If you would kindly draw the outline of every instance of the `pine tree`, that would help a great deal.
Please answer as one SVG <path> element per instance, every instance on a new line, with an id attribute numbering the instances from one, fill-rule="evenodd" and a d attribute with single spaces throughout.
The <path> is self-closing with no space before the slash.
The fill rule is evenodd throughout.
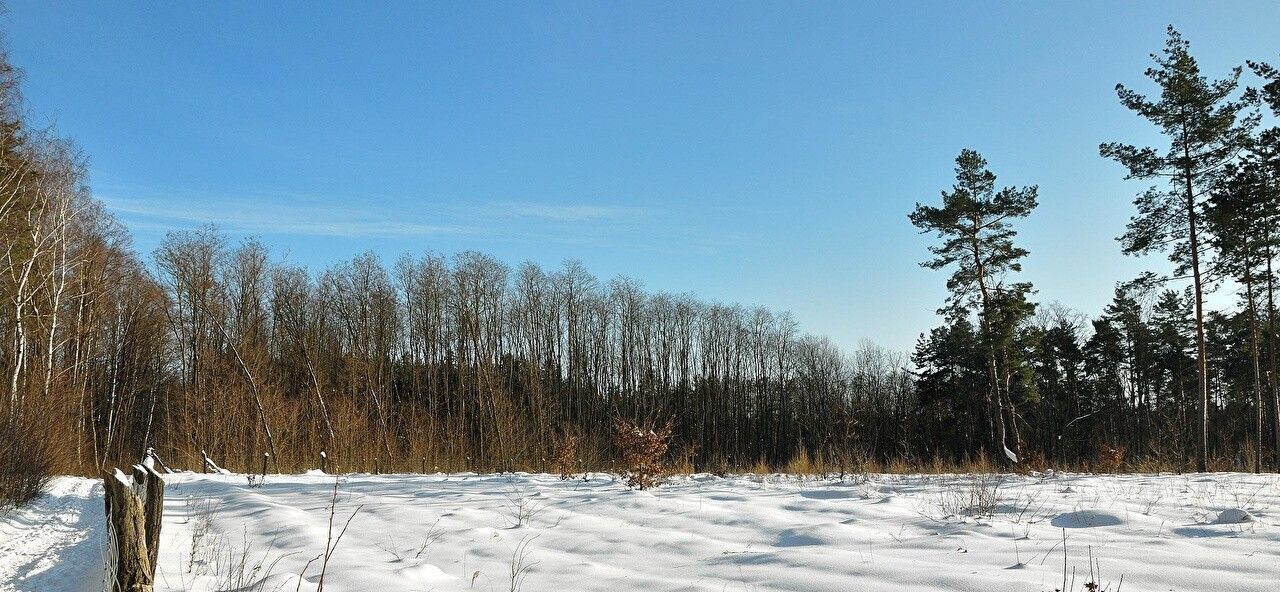
<path id="1" fill-rule="evenodd" d="M 1021 260 L 1029 252 L 1012 244 L 1016 234 L 1011 225 L 1012 220 L 1025 217 L 1037 206 L 1037 187 L 1006 187 L 996 191 L 996 176 L 988 169 L 986 160 L 974 150 L 964 149 L 956 159 L 956 181 L 951 190 L 942 192 L 942 207 L 927 206 L 918 203 L 909 220 L 925 233 L 933 233 L 944 242 L 929 249 L 936 257 L 921 264 L 930 269 L 955 268 L 947 284 L 951 293 L 946 306 L 938 312 L 955 316 L 976 313 L 979 323 L 979 339 L 987 359 L 989 382 L 987 401 L 989 414 L 994 423 L 990 436 L 993 452 L 1017 463 L 1020 440 L 1017 431 L 1017 415 L 1010 393 L 1016 359 L 1010 354 L 1017 324 L 1028 316 L 1034 307 L 1025 298 L 1032 288 L 1028 283 L 1005 283 L 1005 275 L 1021 270 Z"/>
<path id="2" fill-rule="evenodd" d="M 1047 458 L 1059 461 L 1079 460 L 1079 450 L 1072 445 L 1080 441 L 1079 434 L 1080 422 L 1072 424 L 1072 420 L 1080 416 L 1081 394 L 1085 382 L 1083 373 L 1085 359 L 1079 339 L 1082 325 L 1065 315 L 1050 312 L 1045 321 L 1028 329 L 1036 335 L 1027 341 L 1034 346 L 1030 357 L 1037 393 L 1043 404 L 1037 406 L 1041 447 Z M 1074 458 L 1068 459 L 1068 453 L 1076 454 Z"/>
<path id="3" fill-rule="evenodd" d="M 1280 339 L 1276 322 L 1275 289 L 1276 275 L 1272 267 L 1273 255 L 1280 242 L 1280 238 L 1277 234 L 1277 226 L 1280 222 L 1280 127 L 1272 127 L 1259 133 L 1243 166 L 1251 169 L 1261 180 L 1260 190 L 1266 205 L 1260 209 L 1264 218 L 1262 222 L 1264 259 L 1266 268 L 1264 277 L 1267 308 L 1268 380 L 1273 410 L 1274 468 L 1280 472 L 1280 370 L 1277 359 L 1277 343 Z M 1265 83 L 1260 89 L 1250 89 L 1249 93 L 1260 98 L 1270 109 L 1275 116 L 1280 117 L 1280 71 L 1270 64 L 1250 61 L 1249 66 Z"/>
<path id="4" fill-rule="evenodd" d="M 1125 408 L 1125 384 L 1124 373 L 1126 361 L 1124 338 L 1119 328 L 1103 317 L 1092 321 L 1093 333 L 1086 342 L 1083 349 L 1087 361 L 1086 365 L 1089 370 L 1090 389 L 1086 394 L 1080 410 L 1081 417 L 1088 415 L 1089 423 L 1098 426 L 1090 440 L 1099 440 L 1108 446 L 1118 445 L 1121 430 L 1113 424 L 1122 419 Z M 1083 430 L 1086 426 L 1082 425 L 1077 431 Z"/>
<path id="5" fill-rule="evenodd" d="M 1267 211 L 1273 208 L 1263 179 L 1256 166 L 1250 166 L 1247 159 L 1243 166 L 1230 165 L 1227 173 L 1213 188 L 1206 217 L 1208 231 L 1217 255 L 1215 263 L 1218 272 L 1234 279 L 1244 286 L 1244 304 L 1252 370 L 1251 390 L 1254 408 L 1255 458 L 1254 471 L 1261 472 L 1263 432 L 1263 410 L 1259 306 L 1259 281 L 1269 249 L 1269 236 L 1268 227 L 1272 221 Z"/>
<path id="6" fill-rule="evenodd" d="M 913 390 L 917 403 L 915 410 L 919 433 L 926 436 L 920 447 L 936 455 L 951 455 L 965 449 L 982 430 L 977 427 L 986 421 L 988 433 L 993 430 L 994 420 L 990 415 L 989 379 L 986 359 L 972 324 L 965 318 L 959 318 L 920 337 L 911 360 L 918 370 Z"/>
<path id="7" fill-rule="evenodd" d="M 1264 85 L 1254 92 L 1261 94 L 1261 98 L 1275 114 L 1280 115 L 1280 70 L 1268 63 L 1262 62 L 1249 61 L 1248 64 L 1255 74 L 1264 80 Z"/>
<path id="8" fill-rule="evenodd" d="M 1156 390 L 1164 395 L 1154 403 L 1157 409 L 1163 410 L 1165 423 L 1174 423 L 1169 431 L 1179 435 L 1188 429 L 1190 409 L 1197 404 L 1194 383 L 1195 357 L 1194 320 L 1188 298 L 1172 290 L 1164 290 L 1157 298 L 1152 306 L 1149 324 L 1151 329 L 1153 361 L 1153 378 L 1157 383 Z"/>
<path id="9" fill-rule="evenodd" d="M 1149 431 L 1151 404 L 1151 341 L 1150 330 L 1144 320 L 1142 307 L 1123 286 L 1117 286 L 1112 301 L 1107 307 L 1101 320 L 1113 328 L 1119 336 L 1126 376 L 1124 380 L 1130 405 L 1137 409 L 1135 448 L 1130 448 L 1141 454 Z"/>
<path id="10" fill-rule="evenodd" d="M 1247 143 L 1258 117 L 1245 113 L 1249 100 L 1231 100 L 1238 87 L 1241 69 L 1237 67 L 1223 80 L 1209 81 L 1201 72 L 1186 40 L 1170 25 L 1163 55 L 1151 55 L 1157 65 L 1144 73 L 1160 88 L 1160 99 L 1153 101 L 1121 84 L 1115 88 L 1122 104 L 1157 126 L 1170 143 L 1165 150 L 1119 143 L 1101 144 L 1100 155 L 1116 160 L 1128 170 L 1128 179 L 1162 179 L 1168 182 L 1168 188 L 1152 187 L 1134 199 L 1139 213 L 1131 219 L 1121 240 L 1125 253 L 1137 255 L 1168 250 L 1180 276 L 1190 271 L 1193 287 L 1199 379 L 1200 414 L 1199 471 L 1207 470 L 1209 393 L 1204 328 L 1204 295 L 1206 280 L 1202 266 L 1202 204 L 1204 195 L 1224 168 Z"/>

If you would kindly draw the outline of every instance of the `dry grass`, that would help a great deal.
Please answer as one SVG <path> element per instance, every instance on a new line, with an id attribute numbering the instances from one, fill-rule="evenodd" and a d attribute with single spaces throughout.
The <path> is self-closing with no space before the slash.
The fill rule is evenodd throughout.
<path id="1" fill-rule="evenodd" d="M 1115 446 L 1104 446 L 1097 451 L 1093 464 L 1093 471 L 1100 473 L 1112 473 L 1121 472 L 1124 468 L 1126 464 L 1125 459 L 1125 448 L 1122 444 Z"/>

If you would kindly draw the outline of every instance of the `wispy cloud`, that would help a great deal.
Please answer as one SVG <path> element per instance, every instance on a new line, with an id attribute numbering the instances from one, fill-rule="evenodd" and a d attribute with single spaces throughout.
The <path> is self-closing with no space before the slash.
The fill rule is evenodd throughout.
<path id="1" fill-rule="evenodd" d="M 591 205 L 525 203 L 508 201 L 493 204 L 492 209 L 499 215 L 521 217 L 527 217 L 569 222 L 618 219 L 626 217 L 640 217 L 646 215 L 647 211 L 641 208 Z"/>
<path id="2" fill-rule="evenodd" d="M 109 209 L 127 218 L 141 218 L 154 227 L 169 222 L 175 228 L 214 223 L 228 231 L 248 233 L 360 237 L 418 237 L 447 234 L 462 234 L 478 232 L 476 228 L 458 224 L 418 222 L 411 217 L 394 214 L 384 215 L 355 208 L 317 203 L 305 203 L 294 200 L 264 198 L 252 200 L 234 199 L 205 200 L 199 204 L 186 201 L 106 197 L 105 201 Z"/>
<path id="3" fill-rule="evenodd" d="M 634 251 L 677 253 L 690 250 L 715 251 L 738 240 L 700 229 L 682 213 L 651 208 L 587 203 L 553 203 L 511 200 L 480 201 L 405 199 L 366 196 L 358 200 L 332 197 L 285 194 L 228 197 L 180 192 L 161 193 L 133 188 L 112 188 L 99 194 L 108 207 L 132 227 L 154 233 L 212 224 L 228 232 L 242 234 L 404 239 L 452 237 L 469 237 L 486 241 L 569 244 Z"/>

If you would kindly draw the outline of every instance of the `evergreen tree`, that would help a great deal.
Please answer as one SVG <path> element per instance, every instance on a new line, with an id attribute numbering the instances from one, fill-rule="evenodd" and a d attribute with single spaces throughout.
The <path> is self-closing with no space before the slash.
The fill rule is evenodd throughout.
<path id="1" fill-rule="evenodd" d="M 919 338 L 912 360 L 918 371 L 914 387 L 916 400 L 915 415 L 918 428 L 914 432 L 926 438 L 917 445 L 921 449 L 938 456 L 949 456 L 954 460 L 961 460 L 955 453 L 966 449 L 978 435 L 977 427 L 986 423 L 989 434 L 995 420 L 990 415 L 989 384 L 985 355 L 972 325 L 966 318 L 959 318 Z"/>
<path id="2" fill-rule="evenodd" d="M 1164 290 L 1152 306 L 1150 322 L 1152 335 L 1153 375 L 1156 391 L 1161 394 L 1155 402 L 1156 408 L 1162 410 L 1162 422 L 1167 431 L 1180 436 L 1175 443 L 1179 446 L 1185 446 L 1186 442 L 1181 438 L 1188 425 L 1192 407 L 1196 405 L 1195 384 L 1195 327 L 1190 304 L 1187 298 L 1172 290 Z"/>
<path id="3" fill-rule="evenodd" d="M 1254 421 L 1254 472 L 1261 472 L 1263 432 L 1263 412 L 1259 304 L 1259 276 L 1264 270 L 1264 261 L 1268 259 L 1270 235 L 1267 228 L 1271 223 L 1267 212 L 1274 207 L 1269 201 L 1264 181 L 1257 168 L 1247 165 L 1241 166 L 1229 165 L 1227 175 L 1221 178 L 1212 191 L 1206 221 L 1217 256 L 1217 271 L 1243 284 L 1246 336 L 1250 349 L 1251 385 Z"/>
<path id="4" fill-rule="evenodd" d="M 1264 85 L 1255 92 L 1259 93 L 1261 98 L 1271 109 L 1275 114 L 1280 115 L 1280 70 L 1268 63 L 1262 62 L 1249 61 L 1248 64 L 1255 74 L 1264 80 Z"/>
<path id="5" fill-rule="evenodd" d="M 1272 127 L 1260 132 L 1244 165 L 1261 179 L 1259 190 L 1266 205 L 1260 209 L 1263 218 L 1261 222 L 1265 269 L 1264 281 L 1267 306 L 1266 339 L 1268 354 L 1268 384 L 1272 399 L 1274 451 L 1273 462 L 1276 470 L 1280 472 L 1280 369 L 1277 357 L 1277 343 L 1280 339 L 1276 324 L 1275 287 L 1276 274 L 1272 268 L 1274 251 L 1280 238 L 1277 228 L 1280 223 L 1280 127 Z M 1261 98 L 1275 116 L 1280 117 L 1280 71 L 1270 64 L 1250 61 L 1249 66 L 1265 83 L 1260 89 L 1251 89 L 1250 93 Z"/>
<path id="6" fill-rule="evenodd" d="M 1104 317 L 1092 321 L 1093 333 L 1086 342 L 1083 349 L 1089 374 L 1090 388 L 1080 409 L 1080 416 L 1087 415 L 1088 425 L 1094 426 L 1094 432 L 1089 439 L 1112 446 L 1122 444 L 1119 440 L 1121 430 L 1115 423 L 1122 417 L 1125 410 L 1125 372 L 1126 354 L 1123 333 Z M 1077 431 L 1083 430 L 1086 426 L 1082 425 Z"/>
<path id="7" fill-rule="evenodd" d="M 1223 80 L 1209 81 L 1201 72 L 1186 40 L 1170 25 L 1163 55 L 1151 55 L 1157 65 L 1144 73 L 1160 88 L 1160 98 L 1154 101 L 1120 84 L 1116 88 L 1121 104 L 1153 123 L 1170 141 L 1165 150 L 1119 143 L 1101 144 L 1100 155 L 1116 160 L 1128 170 L 1128 179 L 1162 179 L 1168 182 L 1168 188 L 1152 187 L 1134 200 L 1138 210 L 1121 239 L 1126 254 L 1142 254 L 1168 250 L 1180 276 L 1190 272 L 1193 284 L 1200 406 L 1199 470 L 1207 470 L 1209 396 L 1204 327 L 1204 303 L 1205 279 L 1201 259 L 1203 244 L 1201 221 L 1203 197 L 1223 169 L 1247 142 L 1258 118 L 1244 113 L 1249 101 L 1232 99 L 1239 85 L 1240 67 Z"/>
<path id="8" fill-rule="evenodd" d="M 1124 287 L 1116 287 L 1112 302 L 1105 309 L 1103 319 L 1120 334 L 1123 353 L 1129 402 L 1137 411 L 1133 441 L 1137 452 L 1142 453 L 1150 427 L 1151 401 L 1151 366 L 1152 362 L 1150 329 L 1144 320 L 1142 306 L 1128 292 Z"/>
<path id="9" fill-rule="evenodd" d="M 1083 378 L 1084 358 L 1079 339 L 1081 327 L 1061 314 L 1047 322 L 1029 329 L 1036 336 L 1025 341 L 1034 345 L 1030 355 L 1029 368 L 1033 371 L 1037 394 L 1041 404 L 1036 407 L 1040 447 L 1047 458 L 1060 461 L 1079 460 L 1079 422 L 1071 424 L 1072 420 L 1079 416 Z"/>
<path id="10" fill-rule="evenodd" d="M 918 203 L 909 220 L 923 232 L 934 234 L 944 242 L 929 248 L 935 258 L 921 264 L 930 269 L 955 268 L 946 285 L 951 293 L 946 306 L 938 312 L 957 316 L 976 313 L 979 324 L 979 340 L 986 358 L 989 380 L 987 398 L 988 413 L 994 424 L 989 437 L 993 452 L 1016 463 L 1020 440 L 1017 431 L 1017 414 L 1010 395 L 1014 361 L 1010 353 L 1012 340 L 1017 325 L 1034 307 L 1024 299 L 1031 290 L 1029 283 L 1005 283 L 1006 274 L 1021 271 L 1021 259 L 1029 253 L 1012 243 L 1016 234 L 1011 225 L 1012 220 L 1026 216 L 1037 206 L 1037 187 L 1006 187 L 996 191 L 996 176 L 988 169 L 986 160 L 975 151 L 965 148 L 956 159 L 956 181 L 951 190 L 942 192 L 942 207 L 928 206 Z"/>

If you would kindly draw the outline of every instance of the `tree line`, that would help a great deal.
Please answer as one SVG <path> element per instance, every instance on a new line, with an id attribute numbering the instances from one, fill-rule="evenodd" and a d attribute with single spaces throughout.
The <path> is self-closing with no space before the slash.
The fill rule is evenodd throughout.
<path id="1" fill-rule="evenodd" d="M 614 459 L 613 420 L 672 425 L 671 457 L 696 470 L 817 465 L 941 466 L 987 458 L 1009 465 L 1084 466 L 1110 458 L 1168 467 L 1262 467 L 1280 448 L 1273 258 L 1280 173 L 1280 131 L 1262 128 L 1261 106 L 1279 112 L 1280 78 L 1270 65 L 1250 63 L 1261 85 L 1244 90 L 1238 68 L 1221 81 L 1204 78 L 1181 37 L 1173 30 L 1148 75 L 1161 90 L 1157 100 L 1119 86 L 1120 100 L 1163 132 L 1170 145 L 1154 148 L 1105 143 L 1101 155 L 1118 161 L 1130 177 L 1156 183 L 1134 201 L 1138 210 L 1120 244 L 1127 253 L 1168 252 L 1175 270 L 1122 283 L 1099 318 L 1032 301 L 1036 290 L 1018 277 L 1025 257 L 1013 226 L 1038 205 L 1037 187 L 1000 187 L 982 155 L 967 149 L 956 159 L 956 181 L 937 205 L 918 205 L 910 220 L 938 238 L 926 267 L 951 270 L 941 326 L 925 333 L 909 355 L 865 343 L 851 352 L 800 330 L 789 314 L 646 290 L 637 279 L 600 280 L 575 260 L 550 270 L 528 262 L 514 267 L 481 253 L 407 255 L 388 263 L 370 252 L 317 271 L 280 261 L 257 239 L 233 241 L 213 227 L 171 232 L 144 263 L 131 246 L 127 232 L 90 194 L 83 160 L 72 142 L 31 126 L 19 89 L 20 71 L 0 59 L 0 231 L 6 245 L 0 264 L 0 368 L 5 379 L 0 440 L 58 472 L 81 472 L 134 459 L 151 447 L 173 465 L 197 467 L 204 452 L 235 468 L 257 467 L 266 452 L 279 471 L 313 467 L 322 449 L 339 468 L 366 470 L 544 469 L 572 441 L 583 468 L 607 468 Z M 1238 307 L 1207 310 L 1204 295 L 1218 285 L 1239 297 Z"/>
<path id="2" fill-rule="evenodd" d="M 1168 254 L 1170 273 L 1149 273 L 1120 285 L 1101 316 L 1091 319 L 1056 306 L 1040 307 L 1029 301 L 1033 286 L 1017 278 L 1027 251 L 1017 246 L 1012 222 L 1030 215 L 1037 205 L 1038 187 L 1000 187 L 984 158 L 970 149 L 956 159 L 956 181 L 939 206 L 918 204 L 910 219 L 918 228 L 941 239 L 925 267 L 952 270 L 944 324 L 920 340 L 913 358 L 921 373 L 915 391 L 922 413 L 930 417 L 941 448 L 958 450 L 967 442 L 981 442 L 991 455 L 1015 464 L 1023 457 L 1063 462 L 1122 453 L 1165 466 L 1280 468 L 1280 378 L 1277 374 L 1274 261 L 1280 212 L 1280 128 L 1263 126 L 1261 108 L 1280 116 L 1280 79 L 1275 68 L 1262 62 L 1247 63 L 1261 85 L 1243 88 L 1239 66 L 1219 80 L 1203 75 L 1185 39 L 1170 26 L 1165 47 L 1145 73 L 1160 94 L 1151 98 L 1122 84 L 1115 87 L 1121 104 L 1152 124 L 1165 139 L 1164 145 L 1147 147 L 1115 142 L 1101 144 L 1100 155 L 1120 163 L 1128 178 L 1151 184 L 1133 200 L 1137 211 L 1119 240 L 1126 255 Z M 1207 308 L 1205 295 L 1216 289 L 1239 303 L 1222 311 Z M 965 414 L 965 421 L 952 421 L 956 409 Z"/>

